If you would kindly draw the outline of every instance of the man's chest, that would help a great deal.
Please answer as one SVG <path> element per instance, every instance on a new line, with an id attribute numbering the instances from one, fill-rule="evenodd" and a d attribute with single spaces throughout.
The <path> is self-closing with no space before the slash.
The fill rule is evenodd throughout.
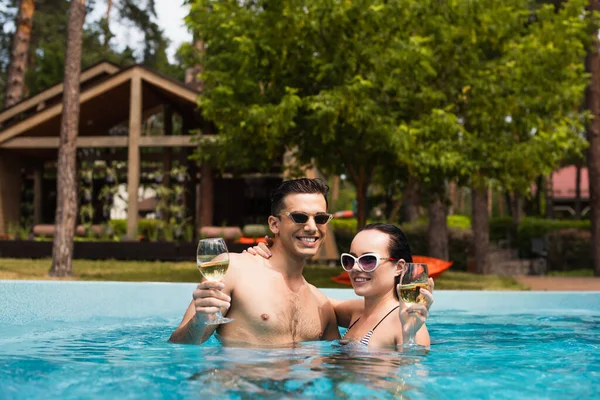
<path id="1" fill-rule="evenodd" d="M 255 335 L 275 338 L 291 342 L 299 342 L 320 339 L 323 333 L 325 324 L 318 301 L 308 288 L 295 292 L 282 288 L 278 284 L 264 287 L 255 287 L 233 295 L 232 310 L 246 321 L 246 325 L 251 329 Z"/>

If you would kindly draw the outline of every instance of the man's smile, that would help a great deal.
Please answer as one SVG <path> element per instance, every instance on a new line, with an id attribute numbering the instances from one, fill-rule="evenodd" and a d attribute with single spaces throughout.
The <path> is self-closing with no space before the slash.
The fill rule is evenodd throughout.
<path id="1" fill-rule="evenodd" d="M 310 246 L 314 246 L 319 239 L 320 238 L 313 236 L 297 236 L 297 239 L 305 245 Z"/>

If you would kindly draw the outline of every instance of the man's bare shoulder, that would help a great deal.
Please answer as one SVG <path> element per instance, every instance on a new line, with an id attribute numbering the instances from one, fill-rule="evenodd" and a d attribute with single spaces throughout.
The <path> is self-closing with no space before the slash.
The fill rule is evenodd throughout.
<path id="1" fill-rule="evenodd" d="M 237 276 L 262 276 L 269 272 L 265 265 L 265 259 L 260 256 L 256 256 L 246 253 L 230 253 L 230 263 L 228 272 L 236 275 Z"/>
<path id="2" fill-rule="evenodd" d="M 318 300 L 321 306 L 322 305 L 328 303 L 330 304 L 330 299 L 326 295 L 313 285 L 309 283 L 307 283 L 310 289 L 313 294 Z"/>
<path id="3" fill-rule="evenodd" d="M 248 253 L 230 253 L 230 267 L 236 268 L 257 267 L 264 265 L 264 259 L 259 256 L 255 256 Z"/>

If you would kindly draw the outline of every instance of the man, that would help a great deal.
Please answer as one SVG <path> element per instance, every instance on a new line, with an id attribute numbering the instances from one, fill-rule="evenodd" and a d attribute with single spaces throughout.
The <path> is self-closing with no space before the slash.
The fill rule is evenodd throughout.
<path id="1" fill-rule="evenodd" d="M 326 234 L 326 225 L 332 217 L 327 212 L 327 200 L 328 186 L 319 180 L 302 178 L 283 182 L 273 195 L 271 202 L 271 213 L 268 223 L 277 240 L 271 249 L 272 256 L 268 259 L 247 254 L 230 254 L 230 264 L 223 283 L 206 281 L 199 284 L 193 294 L 193 298 L 179 326 L 171 336 L 170 341 L 185 343 L 204 343 L 216 329 L 222 342 L 229 344 L 241 343 L 253 345 L 281 346 L 306 341 L 339 339 L 339 333 L 334 309 L 327 297 L 304 279 L 302 272 L 306 262 L 316 254 Z M 236 319 L 232 323 L 215 326 L 207 324 L 219 309 L 230 318 Z"/>

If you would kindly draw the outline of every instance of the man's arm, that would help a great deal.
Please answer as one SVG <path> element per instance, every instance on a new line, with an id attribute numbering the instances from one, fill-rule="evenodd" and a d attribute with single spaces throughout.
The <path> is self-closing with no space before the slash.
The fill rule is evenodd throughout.
<path id="1" fill-rule="evenodd" d="M 191 343 L 200 344 L 206 341 L 214 332 L 218 325 L 211 325 L 207 324 L 214 316 L 217 311 L 221 310 L 225 316 L 230 306 L 231 299 L 229 295 L 232 292 L 230 287 L 224 287 L 222 282 L 206 281 L 199 284 L 193 295 L 193 299 L 188 307 L 180 324 L 170 337 L 169 341 L 176 343 Z"/>
<path id="2" fill-rule="evenodd" d="M 319 302 L 320 312 L 322 321 L 326 324 L 321 337 L 321 340 L 335 340 L 340 339 L 340 336 L 334 308 L 329 298 L 325 295 L 313 285 L 309 285 L 312 292 L 317 298 Z"/>

